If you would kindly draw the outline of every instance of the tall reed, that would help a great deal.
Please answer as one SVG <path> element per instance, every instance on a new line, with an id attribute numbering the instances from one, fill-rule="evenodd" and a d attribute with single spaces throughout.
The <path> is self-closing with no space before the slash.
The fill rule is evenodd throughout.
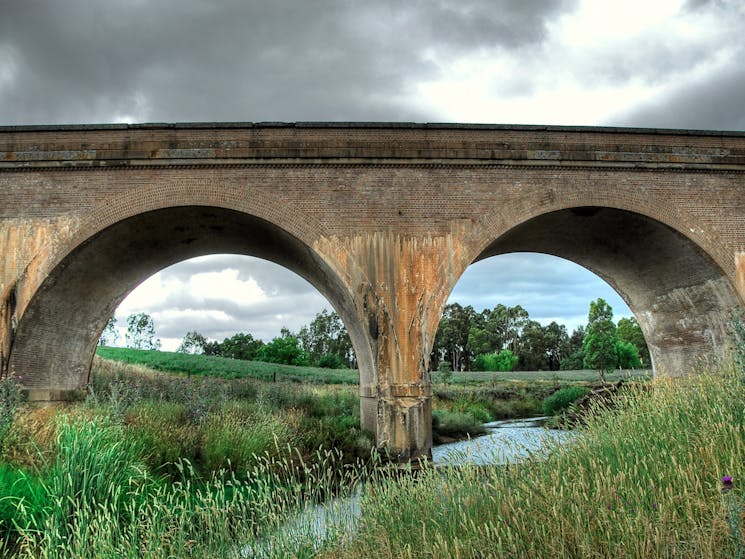
<path id="1" fill-rule="evenodd" d="M 353 543 L 329 553 L 328 557 L 531 557 L 606 557 L 627 558 L 669 557 L 714 558 L 735 556 L 745 545 L 738 529 L 742 518 L 728 518 L 729 502 L 742 503 L 745 487 L 745 387 L 741 374 L 730 372 L 722 375 L 706 374 L 684 379 L 656 380 L 647 388 L 629 388 L 616 411 L 598 410 L 574 445 L 553 448 L 547 457 L 530 459 L 516 466 L 483 468 L 466 466 L 441 473 L 429 468 L 415 478 L 382 481 L 362 498 L 360 528 Z M 724 498 L 720 491 L 721 477 L 733 476 L 731 492 Z"/>

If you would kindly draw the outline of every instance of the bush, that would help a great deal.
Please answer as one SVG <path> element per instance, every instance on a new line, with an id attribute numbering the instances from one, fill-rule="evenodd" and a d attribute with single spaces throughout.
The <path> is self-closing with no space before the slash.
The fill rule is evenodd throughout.
<path id="1" fill-rule="evenodd" d="M 616 344 L 616 350 L 618 358 L 618 367 L 625 369 L 636 369 L 642 366 L 638 350 L 636 346 L 630 342 L 618 340 Z"/>
<path id="2" fill-rule="evenodd" d="M 205 466 L 210 470 L 231 469 L 237 472 L 246 471 L 258 463 L 263 455 L 275 455 L 277 450 L 293 443 L 289 426 L 278 413 L 265 407 L 239 402 L 227 403 L 219 412 L 209 414 L 205 419 L 202 430 L 203 449 L 202 449 Z"/>
<path id="3" fill-rule="evenodd" d="M 502 349 L 499 353 L 481 354 L 477 356 L 474 361 L 473 369 L 477 371 L 493 371 L 508 372 L 513 371 L 517 364 L 519 359 L 510 349 Z"/>
<path id="4" fill-rule="evenodd" d="M 187 408 L 181 403 L 147 401 L 140 403 L 130 409 L 126 417 L 128 431 L 143 450 L 144 459 L 151 469 L 175 475 L 180 473 L 179 461 L 184 459 L 195 462 L 200 444 L 200 437 L 198 429 L 190 420 Z"/>
<path id="5" fill-rule="evenodd" d="M 445 384 L 449 384 L 452 378 L 453 374 L 451 363 L 447 361 L 441 361 L 438 366 L 438 372 L 440 377 L 440 381 Z"/>
<path id="6" fill-rule="evenodd" d="M 318 367 L 322 368 L 335 369 L 339 369 L 346 368 L 344 363 L 340 357 L 336 354 L 326 353 L 319 358 Z"/>
<path id="7" fill-rule="evenodd" d="M 438 436 L 456 437 L 475 436 L 485 433 L 485 429 L 480 421 L 470 413 L 444 410 L 435 410 L 433 413 L 433 435 Z"/>
<path id="8" fill-rule="evenodd" d="M 570 405 L 587 394 L 588 390 L 584 387 L 578 386 L 570 386 L 559 390 L 551 395 L 545 398 L 543 402 L 542 408 L 544 415 L 555 415 L 569 408 Z"/>

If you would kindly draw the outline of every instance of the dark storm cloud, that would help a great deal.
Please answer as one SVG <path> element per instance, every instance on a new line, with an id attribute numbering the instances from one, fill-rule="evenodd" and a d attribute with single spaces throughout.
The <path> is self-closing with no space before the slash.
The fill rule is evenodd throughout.
<path id="1" fill-rule="evenodd" d="M 555 0 L 480 2 L 305 2 L 224 1 L 216 2 L 175 0 L 102 2 L 89 0 L 6 2 L 0 20 L 0 122 L 7 124 L 108 121 L 124 117 L 154 121 L 265 120 L 425 120 L 438 115 L 426 115 L 405 98 L 416 81 L 437 76 L 438 68 L 429 50 L 447 61 L 450 55 L 472 49 L 500 47 L 513 48 L 543 39 L 546 21 L 575 2 Z"/>
<path id="2" fill-rule="evenodd" d="M 669 74 L 677 74 L 674 85 L 666 88 L 665 93 L 627 111 L 610 120 L 607 124 L 627 126 L 694 129 L 745 130 L 745 69 L 741 62 L 745 56 L 745 44 L 742 34 L 745 23 L 745 5 L 739 0 L 688 0 L 682 10 L 684 14 L 717 26 L 716 41 L 694 41 L 687 45 L 678 45 L 667 43 L 664 36 L 657 37 L 654 47 L 640 53 L 638 58 L 625 70 L 631 75 L 646 77 L 655 73 L 658 78 L 649 80 L 650 85 L 658 85 Z"/>

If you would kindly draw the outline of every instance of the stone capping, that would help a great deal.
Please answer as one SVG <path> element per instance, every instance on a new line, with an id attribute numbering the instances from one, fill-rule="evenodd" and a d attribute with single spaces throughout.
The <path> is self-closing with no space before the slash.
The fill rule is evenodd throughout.
<path id="1" fill-rule="evenodd" d="M 688 136 L 745 137 L 745 131 L 726 130 L 675 129 L 657 128 L 598 126 L 507 124 L 449 123 L 383 122 L 353 122 L 349 121 L 303 122 L 268 122 L 184 122 L 170 123 L 64 124 L 8 125 L 0 126 L 0 133 L 43 131 L 150 130 L 167 129 L 183 130 L 196 129 L 260 129 L 264 128 L 329 129 L 391 129 L 434 130 L 487 130 L 502 131 L 601 133 Z"/>

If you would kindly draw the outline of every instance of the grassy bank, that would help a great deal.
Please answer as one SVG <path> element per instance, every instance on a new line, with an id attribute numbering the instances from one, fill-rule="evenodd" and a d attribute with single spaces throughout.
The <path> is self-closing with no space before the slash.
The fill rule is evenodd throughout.
<path id="1" fill-rule="evenodd" d="M 617 410 L 598 413 L 589 422 L 578 442 L 566 448 L 555 447 L 545 460 L 531 460 L 505 469 L 465 467 L 442 474 L 431 470 L 411 479 L 382 482 L 362 500 L 362 517 L 354 540 L 328 553 L 329 557 L 656 557 L 720 558 L 745 556 L 745 541 L 739 531 L 745 511 L 745 386 L 741 374 L 729 373 L 671 381 L 657 380 L 644 390 L 633 386 L 621 396 Z M 722 494 L 724 475 L 733 477 L 732 489 Z"/>
<path id="2" fill-rule="evenodd" d="M 578 385 L 589 388 L 597 383 L 597 373 L 593 371 L 536 371 L 532 372 L 458 372 L 450 374 L 447 384 L 441 382 L 440 373 L 433 373 L 433 436 L 435 444 L 484 434 L 483 423 L 496 420 L 537 416 L 545 413 L 544 400 L 561 389 Z M 172 352 L 148 351 L 123 348 L 98 347 L 97 355 L 110 361 L 143 366 L 153 370 L 196 378 L 219 379 L 218 382 L 249 383 L 253 380 L 280 384 L 291 383 L 324 387 L 339 386 L 339 393 L 345 392 L 351 399 L 359 384 L 359 371 L 347 369 L 333 370 L 320 368 L 273 364 L 256 361 L 245 361 L 214 356 L 194 355 Z M 648 379 L 647 371 L 618 371 L 608 375 L 608 380 Z"/>
<path id="3" fill-rule="evenodd" d="M 152 466 L 150 452 L 162 440 L 181 441 L 191 449 L 189 436 L 163 430 L 163 415 L 182 417 L 183 412 L 202 414 L 198 424 L 211 426 L 199 436 L 244 430 L 277 417 L 269 406 L 251 417 L 227 408 L 212 416 L 210 390 L 232 399 L 238 390 L 269 390 L 251 379 L 206 382 L 188 396 L 181 379 L 170 380 L 151 372 L 152 382 L 128 387 L 125 379 L 110 382 L 106 403 L 102 386 L 96 400 L 55 415 L 54 410 L 37 410 L 4 423 L 0 465 L 0 555 L 10 557 L 86 558 L 99 557 L 234 557 L 242 544 L 261 540 L 272 557 L 594 557 L 736 557 L 745 555 L 745 543 L 739 534 L 745 500 L 745 385 L 741 374 L 730 372 L 674 381 L 653 381 L 643 390 L 630 386 L 612 411 L 602 411 L 588 421 L 578 442 L 568 448 L 556 447 L 541 461 L 536 458 L 508 467 L 463 467 L 442 472 L 426 468 L 415 476 L 386 475 L 345 459 L 338 451 L 323 450 L 310 457 L 297 452 L 256 456 L 248 466 L 209 473 L 199 472 L 190 461 L 173 460 L 174 473 L 167 475 Z M 359 520 L 345 508 L 346 518 L 328 518 L 335 526 L 353 523 L 356 530 L 333 529 L 319 536 L 314 521 L 297 527 L 290 541 L 275 531 L 305 505 L 356 488 L 361 492 Z M 133 411 L 132 402 L 142 402 L 146 390 L 154 394 L 172 391 L 187 400 L 145 422 L 150 411 Z M 281 396 L 290 383 L 279 385 L 277 396 L 265 391 L 264 400 Z M 721 485 L 723 476 L 732 476 L 732 484 Z M 221 417 L 234 417 L 223 425 Z M 142 437 L 150 429 L 154 438 Z"/>
<path id="4" fill-rule="evenodd" d="M 120 362 L 139 365 L 158 371 L 182 374 L 189 376 L 203 376 L 227 379 L 251 378 L 269 382 L 294 382 L 310 384 L 359 384 L 359 374 L 357 370 L 347 369 L 329 369 L 304 366 L 304 367 L 234 359 L 216 356 L 196 355 L 173 352 L 150 351 L 125 348 L 97 347 L 97 355 L 103 358 Z"/>
<path id="5" fill-rule="evenodd" d="M 329 369 L 305 366 L 297 366 L 266 363 L 258 361 L 247 361 L 215 356 L 195 355 L 173 352 L 137 350 L 129 348 L 97 347 L 97 355 L 103 358 L 120 362 L 143 365 L 153 370 L 197 376 L 217 377 L 227 379 L 252 378 L 265 381 L 292 382 L 300 382 L 308 384 L 359 384 L 359 371 L 351 369 Z M 599 379 L 597 371 L 585 370 L 571 371 L 453 372 L 450 376 L 449 383 L 455 385 L 480 385 L 511 381 L 535 382 L 539 381 L 562 382 L 595 382 Z M 636 371 L 615 371 L 606 375 L 608 382 L 631 379 L 649 379 L 649 370 Z M 441 374 L 434 372 L 432 376 L 435 383 L 441 382 Z"/>

